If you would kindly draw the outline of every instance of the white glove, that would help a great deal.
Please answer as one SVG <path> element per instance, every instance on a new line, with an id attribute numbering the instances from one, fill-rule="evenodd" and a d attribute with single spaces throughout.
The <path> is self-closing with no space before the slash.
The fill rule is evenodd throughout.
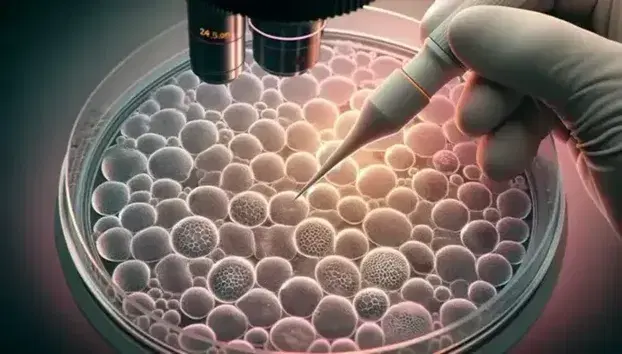
<path id="1" fill-rule="evenodd" d="M 561 132 L 573 150 L 581 177 L 592 198 L 619 233 L 622 229 L 622 44 L 614 41 L 622 39 L 622 0 L 560 0 L 556 1 L 534 0 L 529 2 L 530 10 L 491 6 L 476 6 L 460 12 L 452 21 L 449 32 L 450 43 L 455 54 L 472 72 L 458 106 L 457 125 L 464 133 L 480 138 L 478 148 L 478 162 L 485 173 L 493 179 L 504 180 L 521 173 L 531 162 L 543 137 L 551 131 Z M 461 0 L 437 0 L 424 17 L 422 25 L 423 36 L 430 32 L 449 15 Z"/>

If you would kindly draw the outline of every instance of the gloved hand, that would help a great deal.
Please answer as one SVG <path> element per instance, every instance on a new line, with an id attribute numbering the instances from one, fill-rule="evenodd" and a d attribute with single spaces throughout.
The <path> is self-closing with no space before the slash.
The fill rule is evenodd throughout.
<path id="1" fill-rule="evenodd" d="M 529 10 L 492 6 L 476 6 L 462 11 L 454 17 L 450 26 L 449 37 L 453 52 L 471 71 L 468 75 L 467 84 L 458 104 L 457 126 L 467 134 L 478 138 L 478 162 L 485 173 L 493 179 L 504 180 L 519 174 L 527 168 L 536 154 L 541 140 L 552 130 L 565 139 L 573 152 L 583 182 L 592 198 L 618 232 L 622 231 L 622 44 L 615 42 L 622 39 L 622 2 L 615 0 L 530 0 L 528 4 Z M 438 0 L 428 11 L 422 21 L 423 38 L 449 15 L 461 0 Z"/>

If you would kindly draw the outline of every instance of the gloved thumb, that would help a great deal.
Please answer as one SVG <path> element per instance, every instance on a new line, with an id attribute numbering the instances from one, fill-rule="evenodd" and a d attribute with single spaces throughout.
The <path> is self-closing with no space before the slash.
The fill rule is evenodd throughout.
<path id="1" fill-rule="evenodd" d="M 588 176 L 582 176 L 586 184 L 596 187 L 597 201 L 619 230 L 622 217 L 622 192 L 618 185 L 622 178 L 622 45 L 558 19 L 536 12 L 505 7 L 489 6 L 475 6 L 459 12 L 453 19 L 448 32 L 451 47 L 455 54 L 466 66 L 485 78 L 529 96 L 536 97 L 552 107 L 561 117 L 577 141 L 587 167 Z"/>

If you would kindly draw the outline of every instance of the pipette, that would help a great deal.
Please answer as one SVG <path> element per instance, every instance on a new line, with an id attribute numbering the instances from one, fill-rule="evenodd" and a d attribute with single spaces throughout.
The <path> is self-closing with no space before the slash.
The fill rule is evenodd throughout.
<path id="1" fill-rule="evenodd" d="M 449 45 L 448 32 L 451 21 L 457 13 L 467 8 L 475 6 L 488 5 L 522 8 L 530 0 L 465 0 L 428 36 L 421 49 L 413 58 L 401 68 L 394 71 L 367 99 L 355 124 L 345 138 L 298 194 L 296 198 L 302 195 L 312 186 L 341 162 L 362 147 L 373 141 L 394 133 L 400 130 L 417 114 L 428 105 L 431 96 L 451 80 L 464 74 L 466 70 L 464 66 L 453 53 Z"/>

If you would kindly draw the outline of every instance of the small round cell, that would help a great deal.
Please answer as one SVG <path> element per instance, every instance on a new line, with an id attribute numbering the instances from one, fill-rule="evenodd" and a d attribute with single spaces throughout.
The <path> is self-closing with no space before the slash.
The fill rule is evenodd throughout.
<path id="1" fill-rule="evenodd" d="M 466 299 L 452 299 L 445 302 L 441 307 L 439 311 L 439 315 L 440 321 L 443 326 L 448 326 L 466 317 L 477 310 L 477 307 L 473 303 Z"/>
<path id="2" fill-rule="evenodd" d="M 446 145 L 446 142 L 441 127 L 432 123 L 422 122 L 414 125 L 407 129 L 404 134 L 404 144 L 408 146 L 417 156 L 424 157 L 432 157 L 435 153 L 444 149 Z"/>
<path id="3" fill-rule="evenodd" d="M 428 245 L 418 241 L 407 241 L 399 247 L 399 251 L 405 256 L 414 272 L 421 275 L 426 275 L 430 273 L 434 270 L 435 258 L 433 251 Z"/>
<path id="4" fill-rule="evenodd" d="M 463 168 L 463 174 L 466 179 L 473 181 L 477 181 L 481 178 L 482 174 L 482 172 L 480 168 L 476 165 L 468 165 Z"/>
<path id="5" fill-rule="evenodd" d="M 303 120 L 304 116 L 301 105 L 294 102 L 285 102 L 277 107 L 277 116 L 285 118 L 292 122 Z"/>
<path id="6" fill-rule="evenodd" d="M 277 292 L 285 281 L 293 277 L 293 269 L 291 264 L 286 259 L 279 257 L 267 257 L 260 260 L 255 266 L 256 280 L 258 285 L 273 292 Z"/>
<path id="7" fill-rule="evenodd" d="M 459 161 L 462 166 L 473 165 L 477 164 L 477 158 L 476 160 L 477 152 L 477 143 L 470 141 L 466 142 L 457 143 L 452 149 L 452 150 L 458 158 Z"/>
<path id="8" fill-rule="evenodd" d="M 268 88 L 262 92 L 260 98 L 261 102 L 264 102 L 269 109 L 276 109 L 279 105 L 283 103 L 284 100 L 280 92 L 277 88 Z M 276 111 L 273 112 L 276 114 Z"/>
<path id="9" fill-rule="evenodd" d="M 248 227 L 231 222 L 226 222 L 219 227 L 219 246 L 227 255 L 238 256 L 246 258 L 251 256 L 254 254 L 255 246 L 254 234 Z"/>
<path id="10" fill-rule="evenodd" d="M 229 91 L 225 85 L 214 85 L 206 83 L 201 83 L 196 89 L 196 101 L 199 103 L 207 110 L 223 111 L 232 104 L 232 99 L 231 95 Z"/>
<path id="11" fill-rule="evenodd" d="M 334 103 L 335 105 L 340 106 L 347 104 L 351 96 L 357 89 L 357 87 L 353 80 L 347 77 L 339 76 L 333 76 L 326 79 L 319 84 L 319 97 L 326 99 Z"/>
<path id="12" fill-rule="evenodd" d="M 307 199 L 311 207 L 312 207 L 318 210 L 333 210 L 337 207 L 337 203 L 340 201 L 339 195 L 339 191 L 335 187 L 330 184 L 326 183 L 320 183 L 315 185 L 311 188 L 307 194 Z"/>
<path id="13" fill-rule="evenodd" d="M 304 74 L 290 77 L 286 77 L 281 80 L 279 87 L 279 89 L 283 97 L 288 101 L 290 101 L 302 106 L 306 102 L 318 96 L 320 92 L 320 86 L 316 78 L 310 74 L 306 73 Z"/>
<path id="14" fill-rule="evenodd" d="M 249 227 L 255 227 L 260 225 L 265 222 L 268 217 L 268 202 L 264 196 L 259 193 L 250 191 L 246 191 L 234 196 L 229 203 L 229 215 L 233 221 L 241 225 Z"/>
<path id="15" fill-rule="evenodd" d="M 410 275 L 410 265 L 405 256 L 395 249 L 387 247 L 379 247 L 370 251 L 362 260 L 360 266 L 360 271 L 363 279 L 372 285 L 386 291 L 397 291 L 406 282 Z"/>
<path id="16" fill-rule="evenodd" d="M 432 163 L 435 169 L 440 172 L 447 175 L 451 175 L 457 172 L 460 166 L 457 156 L 450 150 L 441 150 L 432 155 Z"/>
<path id="17" fill-rule="evenodd" d="M 173 180 L 169 178 L 161 178 L 163 179 L 158 179 L 153 182 L 150 192 L 153 197 L 159 200 L 163 200 L 167 199 L 176 198 L 182 191 L 182 185 L 177 181 Z"/>
<path id="18" fill-rule="evenodd" d="M 497 291 L 495 287 L 491 284 L 485 281 L 481 280 L 477 280 L 470 284 L 468 290 L 468 299 L 477 306 L 481 306 L 493 298 L 497 295 Z"/>
<path id="19" fill-rule="evenodd" d="M 106 181 L 95 188 L 92 193 L 91 198 L 91 204 L 94 211 L 101 215 L 112 215 L 117 213 L 123 209 L 130 201 L 130 188 L 124 183 L 113 181 Z"/>
<path id="20" fill-rule="evenodd" d="M 404 284 L 400 290 L 400 294 L 404 300 L 413 302 L 421 304 L 426 306 L 429 302 L 434 296 L 434 287 L 428 280 L 421 278 L 411 278 Z"/>
<path id="21" fill-rule="evenodd" d="M 305 119 L 318 130 L 333 128 L 339 114 L 339 108 L 332 102 L 326 99 L 318 97 L 310 100 L 304 104 L 302 108 Z"/>
<path id="22" fill-rule="evenodd" d="M 165 108 L 152 115 L 150 118 L 150 132 L 163 136 L 166 138 L 173 137 L 177 137 L 186 123 L 186 116 L 180 111 L 173 108 Z"/>
<path id="23" fill-rule="evenodd" d="M 317 305 L 323 297 L 323 292 L 319 284 L 314 279 L 303 276 L 294 276 L 285 282 L 279 290 L 278 295 L 279 299 L 284 311 L 291 316 L 300 317 L 305 318 L 311 316 Z"/>
<path id="24" fill-rule="evenodd" d="M 268 152 L 279 152 L 285 145 L 285 131 L 275 120 L 261 119 L 250 125 L 248 132 L 259 140 L 264 150 Z"/>
<path id="25" fill-rule="evenodd" d="M 263 147 L 260 140 L 253 135 L 246 133 L 242 133 L 233 137 L 230 141 L 228 145 L 229 150 L 233 153 L 234 156 L 245 160 L 250 160 L 261 153 L 263 149 Z"/>
<path id="26" fill-rule="evenodd" d="M 222 172 L 220 178 L 219 187 L 227 191 L 238 193 L 249 190 L 248 189 L 253 185 L 254 179 L 251 168 L 244 164 L 234 162 L 225 167 Z"/>
<path id="27" fill-rule="evenodd" d="M 402 67 L 402 62 L 398 59 L 391 56 L 379 56 L 371 60 L 369 67 L 374 73 L 377 79 L 383 79 L 387 77 L 394 71 Z"/>
<path id="28" fill-rule="evenodd" d="M 150 115 L 156 113 L 159 109 L 160 111 L 160 106 L 158 102 L 153 99 L 149 99 L 145 101 L 138 107 L 138 112 L 143 114 Z"/>
<path id="29" fill-rule="evenodd" d="M 146 289 L 150 274 L 149 266 L 144 262 L 137 260 L 128 260 L 117 265 L 112 273 L 112 282 L 122 290 L 128 292 L 137 292 Z"/>
<path id="30" fill-rule="evenodd" d="M 306 320 L 302 318 L 292 317 L 287 317 L 278 321 L 272 328 L 270 332 L 270 342 L 278 351 L 287 352 L 296 352 L 301 353 L 306 351 L 316 338 L 317 334 L 314 327 Z"/>
<path id="31" fill-rule="evenodd" d="M 219 188 L 214 186 L 200 186 L 195 188 L 188 194 L 187 203 L 192 213 L 213 220 L 217 220 L 225 218 L 228 214 L 229 197 L 228 197 L 226 192 Z"/>
<path id="32" fill-rule="evenodd" d="M 337 255 L 329 255 L 318 262 L 315 268 L 315 278 L 326 293 L 346 297 L 352 297 L 357 293 L 361 286 L 361 275 L 356 265 L 350 259 Z"/>
<path id="33" fill-rule="evenodd" d="M 443 199 L 447 196 L 449 187 L 449 182 L 446 176 L 442 173 L 433 169 L 425 168 L 418 171 L 412 178 L 412 188 L 421 200 L 422 199 L 434 203 Z"/>
<path id="34" fill-rule="evenodd" d="M 384 156 L 384 162 L 395 171 L 406 171 L 414 165 L 416 161 L 416 157 L 412 151 L 408 146 L 402 144 L 398 144 L 390 147 L 386 152 Z"/>
<path id="35" fill-rule="evenodd" d="M 215 306 L 215 301 L 213 295 L 206 288 L 200 287 L 191 287 L 183 292 L 179 300 L 181 312 L 189 318 L 195 320 L 197 320 L 205 318 Z"/>
<path id="36" fill-rule="evenodd" d="M 361 350 L 367 350 L 382 347 L 385 343 L 385 335 L 382 329 L 378 324 L 371 322 L 366 322 L 359 326 L 355 334 L 355 342 Z"/>
<path id="37" fill-rule="evenodd" d="M 472 211 L 482 211 L 491 205 L 493 201 L 491 191 L 483 184 L 479 182 L 466 182 L 459 186 L 457 192 L 457 198 L 466 205 L 467 208 Z"/>
<path id="38" fill-rule="evenodd" d="M 404 214 L 408 214 L 414 211 L 416 207 L 418 202 L 418 198 L 414 191 L 410 188 L 401 186 L 391 190 L 385 199 L 388 207 L 395 209 Z"/>
<path id="39" fill-rule="evenodd" d="M 476 255 L 481 255 L 493 251 L 499 242 L 499 233 L 493 224 L 485 220 L 474 220 L 465 225 L 460 232 L 460 237 L 463 244 Z"/>
<path id="40" fill-rule="evenodd" d="M 316 152 L 320 145 L 320 139 L 318 131 L 314 128 L 312 124 L 306 121 L 296 121 L 287 127 L 285 134 L 285 144 L 291 149 L 295 151 L 314 153 Z"/>
<path id="41" fill-rule="evenodd" d="M 258 113 L 254 107 L 250 104 L 241 102 L 237 102 L 230 105 L 222 112 L 222 118 L 229 128 L 236 132 L 246 132 L 253 123 L 259 119 Z"/>
<path id="42" fill-rule="evenodd" d="M 369 211 L 367 204 L 364 199 L 358 196 L 347 196 L 340 199 L 337 205 L 337 211 L 342 220 L 351 225 L 357 225 L 363 222 L 366 216 Z"/>
<path id="43" fill-rule="evenodd" d="M 352 73 L 350 77 L 354 82 L 357 86 L 361 86 L 363 82 L 376 79 L 375 78 L 375 76 L 372 70 L 363 67 L 359 67 Z"/>
<path id="44" fill-rule="evenodd" d="M 198 154 L 210 147 L 218 141 L 218 130 L 215 124 L 207 120 L 193 120 L 185 124 L 180 133 L 179 137 L 182 147 L 191 154 Z"/>
<path id="45" fill-rule="evenodd" d="M 379 246 L 398 247 L 409 239 L 412 229 L 412 225 L 406 216 L 395 209 L 389 208 L 378 208 L 369 212 L 365 218 L 362 225 L 363 229 L 370 241 Z"/>
<path id="46" fill-rule="evenodd" d="M 367 89 L 363 88 L 355 92 L 350 98 L 349 103 L 350 109 L 358 111 L 360 111 L 363 107 L 367 99 L 374 91 L 371 89 Z"/>
<path id="47" fill-rule="evenodd" d="M 431 214 L 432 220 L 437 227 L 447 230 L 457 232 L 461 230 L 469 221 L 470 214 L 468 209 L 463 203 L 458 200 L 452 199 L 445 199 L 436 203 L 433 208 Z"/>
<path id="48" fill-rule="evenodd" d="M 127 118 L 120 128 L 120 131 L 123 136 L 136 139 L 144 134 L 149 132 L 150 119 L 148 115 L 139 113 L 140 114 L 135 114 Z"/>
<path id="49" fill-rule="evenodd" d="M 532 205 L 531 199 L 527 193 L 517 188 L 511 188 L 497 196 L 497 205 L 502 217 L 512 217 L 520 219 L 524 219 L 531 213 Z"/>
<path id="50" fill-rule="evenodd" d="M 284 191 L 276 194 L 269 200 L 268 207 L 268 211 L 270 220 L 275 223 L 278 224 L 294 226 L 304 220 L 308 215 L 310 208 L 308 203 L 305 198 L 301 198 L 295 199 L 296 193 L 292 191 Z"/>
<path id="51" fill-rule="evenodd" d="M 357 314 L 361 320 L 374 322 L 379 320 L 383 317 L 390 305 L 390 299 L 386 292 L 378 288 L 370 287 L 361 290 L 355 295 L 352 302 Z"/>
<path id="52" fill-rule="evenodd" d="M 413 241 L 417 241 L 421 242 L 425 244 L 429 244 L 431 242 L 434 235 L 433 229 L 429 226 L 424 224 L 414 225 L 411 232 L 411 238 Z"/>
<path id="53" fill-rule="evenodd" d="M 373 199 L 384 198 L 397 184 L 397 177 L 394 171 L 392 171 L 389 167 L 382 165 L 372 165 L 362 169 L 356 181 L 356 186 L 360 193 Z"/>
<path id="54" fill-rule="evenodd" d="M 173 253 L 166 256 L 157 263 L 154 269 L 155 275 L 160 284 L 161 288 L 167 292 L 178 294 L 191 287 L 192 287 L 192 274 L 189 269 L 188 263 L 188 259 L 178 254 Z"/>
<path id="55" fill-rule="evenodd" d="M 332 75 L 332 71 L 330 67 L 326 64 L 322 63 L 318 63 L 313 67 L 309 71 L 311 75 L 315 77 L 318 82 L 321 82 Z"/>
<path id="56" fill-rule="evenodd" d="M 206 256 L 214 250 L 219 241 L 219 235 L 217 227 L 211 220 L 204 217 L 195 215 L 183 219 L 173 226 L 170 234 L 172 247 L 178 253 L 187 258 L 197 258 Z"/>
<path id="57" fill-rule="evenodd" d="M 231 96 L 234 101 L 252 104 L 260 100 L 260 97 L 264 88 L 261 79 L 251 73 L 243 72 L 234 80 L 228 85 Z"/>
<path id="58" fill-rule="evenodd" d="M 129 259 L 131 255 L 130 248 L 132 237 L 132 232 L 120 226 L 108 229 L 99 236 L 96 241 L 96 248 L 101 258 L 112 262 L 121 262 Z"/>
<path id="59" fill-rule="evenodd" d="M 513 241 L 501 241 L 495 248 L 494 252 L 503 256 L 510 264 L 514 265 L 518 265 L 522 263 L 526 255 L 526 249 L 521 243 Z"/>
<path id="60" fill-rule="evenodd" d="M 449 245 L 442 248 L 436 253 L 435 262 L 435 269 L 438 274 L 444 281 L 449 282 L 459 279 L 470 280 L 474 280 L 476 273 L 475 267 L 476 259 L 474 255 L 470 250 L 463 246 L 457 245 Z"/>
<path id="61" fill-rule="evenodd" d="M 320 258 L 328 255 L 334 252 L 336 231 L 332 224 L 323 219 L 315 217 L 309 217 L 299 223 L 294 232 L 294 238 L 298 252 L 308 257 L 315 258 Z"/>
<path id="62" fill-rule="evenodd" d="M 436 287 L 434 291 L 434 299 L 440 302 L 444 302 L 450 299 L 452 296 L 451 290 L 447 287 L 442 285 L 437 287 Z"/>
<path id="63" fill-rule="evenodd" d="M 506 258 L 499 254 L 493 253 L 489 253 L 478 258 L 476 265 L 477 274 L 480 280 L 486 281 L 496 287 L 501 287 L 509 282 L 513 274 L 512 266 Z"/>
<path id="64" fill-rule="evenodd" d="M 350 131 L 356 122 L 361 112 L 357 110 L 349 110 L 340 114 L 337 118 L 334 124 L 335 137 L 340 140 L 344 139 Z"/>
<path id="65" fill-rule="evenodd" d="M 213 145 L 200 153 L 196 156 L 194 164 L 196 168 L 206 172 L 217 171 L 221 171 L 229 164 L 230 164 L 233 158 L 233 154 L 226 146 L 221 144 L 216 144 L 218 145 Z"/>
<path id="66" fill-rule="evenodd" d="M 332 71 L 334 73 L 332 74 L 349 77 L 355 70 L 357 66 L 356 62 L 349 56 L 343 55 L 337 55 L 332 58 L 328 63 L 328 64 Z"/>
<path id="67" fill-rule="evenodd" d="M 337 234 L 335 244 L 335 254 L 345 257 L 352 260 L 357 260 L 363 257 L 369 250 L 369 243 L 364 233 L 356 228 L 347 228 L 342 230 Z"/>
<path id="68" fill-rule="evenodd" d="M 311 180 L 315 173 L 319 170 L 320 166 L 314 155 L 308 152 L 301 151 L 292 154 L 285 160 L 285 175 L 298 183 L 305 183 Z"/>

